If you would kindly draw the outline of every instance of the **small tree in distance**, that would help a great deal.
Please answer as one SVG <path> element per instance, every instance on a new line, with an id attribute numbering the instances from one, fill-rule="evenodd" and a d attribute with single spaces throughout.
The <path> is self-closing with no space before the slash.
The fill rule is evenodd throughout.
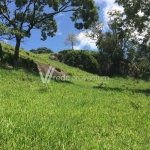
<path id="1" fill-rule="evenodd" d="M 74 46 L 79 42 L 79 40 L 76 34 L 75 33 L 71 33 L 70 35 L 69 33 L 65 41 L 64 42 L 65 45 L 71 45 L 72 46 L 72 50 L 74 50 Z"/>

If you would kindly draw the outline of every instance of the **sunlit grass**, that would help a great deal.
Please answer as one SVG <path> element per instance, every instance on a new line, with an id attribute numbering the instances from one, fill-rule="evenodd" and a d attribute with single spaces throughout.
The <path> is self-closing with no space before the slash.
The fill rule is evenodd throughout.
<path id="1" fill-rule="evenodd" d="M 53 80 L 48 84 L 43 84 L 39 76 L 31 73 L 23 69 L 10 69 L 0 68 L 0 149 L 5 150 L 75 150 L 88 150 L 111 149 L 113 150 L 118 149 L 148 150 L 150 146 L 150 83 L 147 81 L 139 80 L 132 78 L 110 78 L 106 80 L 103 77 L 98 80 L 88 80 L 84 78 L 76 80 L 71 80 L 71 82 L 57 82 Z M 71 73 L 75 76 L 95 77 L 96 76 L 82 71 L 76 68 L 73 68 L 56 61 L 49 60 L 46 55 L 42 55 L 41 59 L 39 55 L 29 53 L 29 56 L 23 49 L 20 54 L 32 58 L 41 62 L 50 64 L 60 68 L 69 73 Z"/>

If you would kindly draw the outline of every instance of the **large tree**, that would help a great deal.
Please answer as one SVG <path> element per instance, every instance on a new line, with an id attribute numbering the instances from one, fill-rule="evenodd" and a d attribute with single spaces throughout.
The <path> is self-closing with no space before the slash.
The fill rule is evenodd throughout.
<path id="1" fill-rule="evenodd" d="M 150 1 L 148 0 L 116 0 L 116 1 L 118 4 L 123 6 L 124 8 L 124 12 L 126 16 L 126 19 L 125 19 L 128 23 L 136 28 L 140 31 L 142 31 L 143 27 L 147 27 L 146 26 L 150 21 L 150 16 L 149 18 L 150 14 Z"/>
<path id="2" fill-rule="evenodd" d="M 129 58 L 131 62 L 135 56 L 136 45 L 132 42 L 131 30 L 126 27 L 123 21 L 123 15 L 120 11 L 114 10 L 113 10 L 109 12 L 108 11 L 109 17 L 108 25 L 110 30 L 104 33 L 103 30 L 103 26 L 101 22 L 98 22 L 91 27 L 90 29 L 92 29 L 88 32 L 87 36 L 91 37 L 94 40 L 96 40 L 96 44 L 99 51 L 99 61 L 101 68 L 101 72 L 108 75 L 109 74 L 110 75 L 114 74 L 114 73 L 127 75 L 128 71 L 128 63 L 129 61 L 125 58 Z M 122 65 L 124 67 L 121 67 L 121 63 Z M 122 70 L 123 68 L 123 72 Z"/>
<path id="3" fill-rule="evenodd" d="M 103 25 L 100 21 L 96 23 L 94 23 L 90 29 L 90 30 L 86 35 L 96 41 L 96 44 L 98 48 L 100 53 L 106 57 L 102 57 L 104 58 L 102 59 L 107 58 L 105 61 L 113 61 L 116 59 L 122 59 L 126 57 L 127 53 L 134 51 L 134 49 L 135 45 L 132 43 L 132 39 L 130 31 L 131 30 L 124 26 L 123 21 L 123 15 L 120 11 L 116 10 L 111 10 L 113 11 L 108 12 L 109 18 L 108 24 L 109 28 L 109 31 L 105 32 L 106 33 L 102 32 L 103 30 Z M 128 51 L 129 49 L 129 52 Z M 130 57 L 131 59 L 131 56 Z"/>
<path id="4" fill-rule="evenodd" d="M 135 38 L 135 42 L 137 42 L 139 44 L 141 51 L 145 51 L 145 49 L 147 49 L 150 43 L 150 0 L 116 0 L 116 2 L 124 7 L 124 13 L 126 16 L 123 22 L 125 23 L 127 27 L 135 33 L 136 30 Z M 141 39 L 136 39 L 137 35 L 140 35 Z M 148 51 L 146 55 L 150 55 L 150 51 Z"/>
<path id="5" fill-rule="evenodd" d="M 1 41 L 6 40 L 10 40 L 14 37 L 11 36 L 13 35 L 11 34 L 22 35 L 16 31 L 15 31 L 12 29 L 7 28 L 6 25 L 0 22 L 0 60 L 2 63 L 3 59 L 3 54 Z"/>
<path id="6" fill-rule="evenodd" d="M 108 13 L 109 17 L 109 21 L 108 23 L 110 30 L 111 28 L 110 32 L 113 34 L 113 38 L 115 43 L 115 49 L 118 50 L 119 56 L 121 58 L 125 57 L 129 55 L 130 55 L 130 60 L 134 57 L 134 53 L 137 48 L 135 43 L 133 43 L 133 39 L 135 39 L 132 34 L 132 29 L 131 31 L 129 27 L 128 29 L 128 25 L 124 22 L 123 16 L 123 12 L 122 14 L 121 12 L 117 10 L 113 10 L 109 12 Z"/>
<path id="7" fill-rule="evenodd" d="M 40 29 L 41 31 L 42 40 L 46 40 L 47 36 L 49 36 L 53 37 L 57 31 L 57 25 L 56 21 L 54 17 L 57 14 L 64 12 L 68 12 L 72 11 L 73 12 L 71 18 L 71 19 L 75 24 L 75 28 L 80 29 L 84 28 L 88 28 L 92 22 L 94 22 L 98 20 L 98 13 L 97 9 L 98 9 L 95 5 L 94 0 L 41 0 L 1 0 L 0 3 L 0 22 L 6 25 L 6 27 L 10 29 L 11 36 L 15 37 L 16 43 L 14 57 L 14 65 L 16 65 L 18 61 L 20 44 L 24 37 L 30 37 L 32 28 L 33 29 Z"/>

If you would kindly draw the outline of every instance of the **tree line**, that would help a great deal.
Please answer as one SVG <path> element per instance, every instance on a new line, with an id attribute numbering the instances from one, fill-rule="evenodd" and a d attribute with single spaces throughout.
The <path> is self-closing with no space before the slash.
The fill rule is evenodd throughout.
<path id="1" fill-rule="evenodd" d="M 131 2 L 133 6 L 137 9 L 137 5 L 141 6 L 138 10 L 131 9 L 125 5 L 121 0 L 120 2 L 125 8 L 125 12 L 123 13 L 119 11 L 115 10 L 108 12 L 109 17 L 109 21 L 108 23 L 109 29 L 107 32 L 103 32 L 103 23 L 100 21 L 94 22 L 90 27 L 85 33 L 85 35 L 95 41 L 97 47 L 99 52 L 96 57 L 98 58 L 97 61 L 99 64 L 100 71 L 99 71 L 101 75 L 110 75 L 119 74 L 128 75 L 131 70 L 135 73 L 134 76 L 139 76 L 140 74 L 142 78 L 150 78 L 150 18 L 148 17 L 150 14 L 148 7 L 150 4 L 147 0 L 144 4 L 140 1 L 136 2 Z M 71 45 L 76 43 L 76 38 L 71 38 L 70 35 L 75 36 L 77 35 L 69 34 L 66 40 L 69 41 Z M 65 62 L 74 66 L 73 62 L 75 56 L 72 56 L 72 59 L 69 63 L 70 57 L 67 61 L 65 58 Z M 141 11 L 141 7 L 144 8 L 142 14 L 137 14 Z M 77 55 L 73 53 L 80 53 L 78 52 L 72 52 L 72 55 Z M 81 62 L 77 57 L 75 60 Z M 126 11 L 126 9 L 130 10 L 131 12 Z M 93 74 L 96 71 L 92 71 Z M 73 45 L 72 48 L 73 50 Z"/>
<path id="2" fill-rule="evenodd" d="M 47 53 L 52 53 L 54 52 L 50 49 L 45 47 L 41 47 L 36 49 L 31 49 L 30 52 L 37 54 L 41 54 L 45 53 L 49 54 Z"/>
<path id="3" fill-rule="evenodd" d="M 54 17 L 56 14 L 70 12 L 71 10 L 72 14 L 71 19 L 74 23 L 75 28 L 80 29 L 88 29 L 86 35 L 95 40 L 100 55 L 99 56 L 98 64 L 105 64 L 103 68 L 113 68 L 114 71 L 119 64 L 127 62 L 134 63 L 140 70 L 145 76 L 149 75 L 150 69 L 149 70 L 150 62 L 150 9 L 150 1 L 146 0 L 145 1 L 141 0 L 136 1 L 134 0 L 127 1 L 121 0 L 116 0 L 116 2 L 124 8 L 124 12 L 122 13 L 116 10 L 108 12 L 110 18 L 108 24 L 110 29 L 106 32 L 103 32 L 103 26 L 99 19 L 98 10 L 99 8 L 95 5 L 94 0 L 78 0 L 74 1 L 70 0 L 56 0 L 52 1 L 36 0 L 26 0 L 22 1 L 18 0 L 15 1 L 9 0 L 0 1 L 0 37 L 11 39 L 15 38 L 16 43 L 13 61 L 13 65 L 16 66 L 18 62 L 20 44 L 25 37 L 31 37 L 31 30 L 36 29 L 41 30 L 41 40 L 46 40 L 47 36 L 53 37 L 57 31 L 57 26 L 56 21 Z M 77 39 L 73 36 L 69 34 L 68 38 L 73 40 L 77 43 Z M 74 43 L 68 40 L 64 44 L 71 44 L 73 49 Z M 44 8 L 48 7 L 49 11 L 45 12 Z M 11 8 L 12 3 L 16 7 Z"/>

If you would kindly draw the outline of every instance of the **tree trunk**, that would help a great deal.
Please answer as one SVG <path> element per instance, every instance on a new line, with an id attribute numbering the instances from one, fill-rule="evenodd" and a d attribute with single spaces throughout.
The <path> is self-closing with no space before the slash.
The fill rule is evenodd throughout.
<path id="1" fill-rule="evenodd" d="M 16 37 L 16 43 L 14 55 L 14 59 L 13 66 L 16 67 L 18 66 L 19 54 L 20 42 L 21 44 L 21 39 Z"/>
<path id="2" fill-rule="evenodd" d="M 72 50 L 74 50 L 74 43 L 72 41 Z"/>
<path id="3" fill-rule="evenodd" d="M 3 61 L 3 57 L 2 46 L 0 42 L 0 59 L 1 63 Z"/>

